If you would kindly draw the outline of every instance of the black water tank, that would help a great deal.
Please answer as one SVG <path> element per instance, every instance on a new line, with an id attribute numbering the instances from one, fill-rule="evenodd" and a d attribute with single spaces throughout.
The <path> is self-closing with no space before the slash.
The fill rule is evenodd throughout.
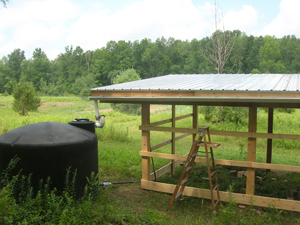
<path id="1" fill-rule="evenodd" d="M 90 177 L 92 171 L 98 173 L 98 155 L 97 136 L 93 133 L 67 124 L 50 122 L 39 123 L 32 124 L 17 128 L 1 135 L 0 138 L 0 176 L 7 167 L 10 160 L 16 155 L 21 159 L 17 164 L 11 175 L 17 174 L 22 169 L 22 174 L 28 175 L 32 173 L 32 185 L 36 193 L 40 179 L 46 180 L 50 175 L 52 183 L 52 188 L 56 187 L 59 191 L 63 191 L 65 179 L 66 171 L 70 166 L 73 173 L 77 168 L 76 185 L 77 196 L 82 196 L 84 189 L 87 182 L 86 177 Z"/>
<path id="2" fill-rule="evenodd" d="M 86 118 L 79 118 L 81 119 L 76 118 L 75 120 L 69 122 L 69 124 L 89 131 L 95 133 L 95 122 L 90 120 Z"/>

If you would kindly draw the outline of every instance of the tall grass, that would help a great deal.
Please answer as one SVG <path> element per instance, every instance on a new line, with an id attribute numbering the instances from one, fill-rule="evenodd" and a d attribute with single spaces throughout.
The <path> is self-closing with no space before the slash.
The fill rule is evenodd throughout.
<path id="1" fill-rule="evenodd" d="M 76 118 L 88 118 L 94 121 L 95 115 L 94 110 L 94 106 L 93 102 L 88 100 L 88 98 L 84 99 L 77 97 L 42 97 L 42 106 L 38 108 L 38 112 L 31 112 L 26 116 L 19 116 L 19 114 L 13 111 L 11 107 L 13 99 L 11 96 L 1 96 L 0 101 L 0 135 L 10 130 L 26 125 L 34 123 L 43 122 L 56 122 L 67 123 L 72 120 Z M 100 110 L 110 108 L 109 104 L 101 104 Z"/>
<path id="2" fill-rule="evenodd" d="M 56 122 L 67 123 L 76 118 L 88 118 L 94 121 L 94 109 L 93 102 L 79 97 L 42 97 L 43 106 L 39 108 L 38 112 L 33 112 L 24 118 L 11 110 L 12 96 L 0 97 L 0 134 L 24 125 L 40 122 Z M 103 143 L 108 144 L 124 142 L 128 146 L 136 146 L 136 151 L 140 150 L 139 145 L 141 141 L 140 135 L 141 131 L 137 128 L 141 123 L 141 116 L 127 115 L 117 112 L 104 112 L 106 124 L 104 128 L 96 130 L 99 142 L 103 149 Z M 247 158 L 247 138 L 220 136 L 212 136 L 212 140 L 222 144 L 219 148 L 215 150 L 215 157 L 224 159 L 241 160 L 245 161 Z M 273 140 L 273 153 L 272 162 L 276 164 L 299 165 L 298 158 L 298 150 L 300 147 L 300 141 L 284 140 Z M 295 134 L 299 134 L 300 116 L 300 112 L 298 109 L 292 114 L 275 112 L 274 119 L 274 133 Z M 230 123 L 220 123 L 210 124 L 204 120 L 204 116 L 199 113 L 199 126 L 206 125 L 210 126 L 210 129 L 236 131 L 247 131 L 247 119 L 240 124 Z M 257 162 L 266 162 L 266 139 L 257 139 Z M 263 110 L 259 110 L 258 115 L 257 132 L 267 133 L 267 113 Z M 188 152 L 191 144 L 191 136 L 176 142 L 176 154 L 184 154 Z M 151 132 L 151 146 L 172 138 L 169 132 Z M 166 109 L 151 115 L 151 122 L 171 118 L 171 107 L 166 105 Z M 176 116 L 183 115 L 191 112 L 193 107 L 187 106 L 176 106 Z M 192 118 L 187 118 L 176 122 L 176 127 L 182 127 L 191 128 Z M 157 150 L 157 152 L 170 153 L 170 146 L 166 146 Z M 167 160 L 155 159 L 157 166 L 162 166 Z M 99 104 L 100 110 L 111 107 L 109 104 Z M 172 126 L 170 123 L 163 126 Z"/>
<path id="3" fill-rule="evenodd" d="M 194 198 L 184 197 L 182 201 L 174 206 L 171 212 L 166 213 L 166 208 L 171 196 L 167 194 L 141 190 L 138 184 L 129 184 L 127 185 L 113 185 L 105 190 L 96 201 L 86 201 L 64 209 L 60 209 L 60 217 L 61 224 L 92 224 L 105 223 L 104 218 L 112 223 L 125 224 L 232 224 L 235 220 L 235 224 L 280 224 L 286 220 L 291 224 L 295 224 L 300 221 L 300 215 L 296 213 L 284 212 L 273 209 L 260 210 L 254 207 L 243 210 L 238 208 L 236 203 L 230 202 L 224 205 L 224 210 L 212 215 L 209 201 Z M 95 130 L 98 137 L 99 176 L 100 182 L 107 180 L 112 182 L 133 181 L 140 180 L 142 172 L 141 157 L 138 153 L 141 149 L 141 132 L 138 127 L 141 123 L 141 116 L 127 115 L 112 111 L 102 113 L 106 115 L 104 128 Z M 34 112 L 25 117 L 21 117 L 12 111 L 11 107 L 12 97 L 0 97 L 0 134 L 24 125 L 40 122 L 56 122 L 67 123 L 75 118 L 87 118 L 91 120 L 95 118 L 93 102 L 86 99 L 75 97 L 42 97 L 42 102 L 47 103 Z M 213 142 L 218 142 L 222 145 L 214 151 L 216 159 L 247 160 L 247 138 L 212 136 Z M 300 146 L 298 141 L 273 140 L 273 163 L 299 166 L 298 150 Z M 274 133 L 299 134 L 300 111 L 296 110 L 293 114 L 275 112 L 274 119 Z M 2 212 L 6 212 L 8 223 L 18 206 L 11 198 L 7 189 L 1 189 L 0 194 L 0 217 Z M 240 124 L 228 123 L 222 123 L 210 124 L 204 120 L 203 115 L 199 114 L 199 126 L 206 125 L 215 130 L 247 131 L 247 119 Z M 192 137 L 189 136 L 176 142 L 176 154 L 185 154 L 190 150 Z M 257 162 L 266 162 L 266 139 L 257 139 Z M 171 138 L 170 132 L 151 132 L 151 146 Z M 166 106 L 165 110 L 161 110 L 157 113 L 152 113 L 151 122 L 171 118 L 171 106 Z M 267 132 L 267 114 L 261 109 L 258 113 L 258 123 L 257 132 Z M 233 192 L 237 191 L 245 179 L 238 180 L 224 177 L 223 190 L 228 189 L 229 185 L 233 185 Z M 176 106 L 176 116 L 191 113 L 193 107 L 187 106 Z M 176 121 L 176 127 L 182 127 L 191 128 L 192 118 Z M 170 160 L 154 158 L 154 163 L 156 170 L 171 161 Z M 155 151 L 157 152 L 170 153 L 172 148 L 168 145 Z M 49 200 L 54 208 L 56 201 L 49 192 Z M 99 104 L 100 109 L 110 109 L 110 104 Z M 198 180 L 191 181 L 193 186 L 202 185 Z M 194 171 L 197 178 L 197 172 L 202 173 L 201 167 Z M 167 176 L 171 184 L 176 179 Z M 111 217 L 103 212 L 111 213 Z M 171 126 L 170 123 L 163 126 Z M 225 169 L 221 169 L 225 174 Z"/>

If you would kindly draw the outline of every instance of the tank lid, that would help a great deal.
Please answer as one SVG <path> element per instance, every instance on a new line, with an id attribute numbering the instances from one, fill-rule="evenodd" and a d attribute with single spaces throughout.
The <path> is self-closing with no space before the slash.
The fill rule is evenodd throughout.
<path id="1" fill-rule="evenodd" d="M 74 118 L 76 119 L 72 121 L 83 122 L 89 122 L 90 120 L 86 118 Z"/>
<path id="2" fill-rule="evenodd" d="M 79 124 L 77 123 L 84 124 L 95 124 L 95 122 L 90 120 L 86 118 L 75 118 L 75 120 L 70 121 L 69 124 L 71 123 L 72 124 Z"/>
<path id="3" fill-rule="evenodd" d="M 14 129 L 5 133 L 0 136 L 0 145 L 21 146 L 27 145 L 27 147 L 57 145 L 67 145 L 85 142 L 87 141 L 89 142 L 97 139 L 97 136 L 93 133 L 77 127 L 68 124 L 52 122 L 42 122 L 28 125 Z"/>

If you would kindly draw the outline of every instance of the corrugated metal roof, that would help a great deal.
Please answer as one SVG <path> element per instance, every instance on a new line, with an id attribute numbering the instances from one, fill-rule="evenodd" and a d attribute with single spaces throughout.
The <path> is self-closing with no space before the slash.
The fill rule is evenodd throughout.
<path id="1" fill-rule="evenodd" d="M 187 90 L 195 91 L 196 90 L 214 90 L 237 91 L 299 91 L 300 74 L 191 74 L 183 75 L 176 74 L 172 75 L 168 75 L 152 78 L 107 86 L 90 89 L 93 91 L 99 91 L 138 90 Z"/>

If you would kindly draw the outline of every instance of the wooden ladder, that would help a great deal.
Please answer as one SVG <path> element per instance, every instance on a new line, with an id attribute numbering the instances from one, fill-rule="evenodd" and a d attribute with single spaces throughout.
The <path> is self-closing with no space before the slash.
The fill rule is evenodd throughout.
<path id="1" fill-rule="evenodd" d="M 219 188 L 216 170 L 215 165 L 212 148 L 217 148 L 220 144 L 216 143 L 211 143 L 211 140 L 208 126 L 204 126 L 198 128 L 197 134 L 194 140 L 186 161 L 182 172 L 174 191 L 173 195 L 169 204 L 168 209 L 169 210 L 171 209 L 174 202 L 180 200 L 189 177 L 191 169 L 193 167 L 196 156 L 205 157 L 207 165 L 208 173 L 208 178 L 210 186 L 211 197 L 213 212 L 218 204 L 221 209 L 221 204 L 220 197 Z M 217 191 L 217 200 L 214 199 L 213 191 Z M 204 147 L 205 151 L 198 151 L 200 147 Z M 215 185 L 213 188 L 213 182 L 212 177 L 214 177 Z M 199 152 L 201 153 L 205 153 L 205 155 L 198 155 Z M 212 163 L 212 169 L 210 168 Z"/>

